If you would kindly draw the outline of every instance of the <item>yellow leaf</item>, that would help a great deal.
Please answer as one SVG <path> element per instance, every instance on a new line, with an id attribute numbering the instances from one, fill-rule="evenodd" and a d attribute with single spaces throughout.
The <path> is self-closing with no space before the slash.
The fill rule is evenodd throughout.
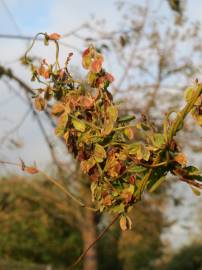
<path id="1" fill-rule="evenodd" d="M 191 186 L 192 191 L 196 196 L 200 196 L 201 194 L 201 192 L 197 189 Z"/>
<path id="2" fill-rule="evenodd" d="M 102 162 L 105 157 L 106 159 L 106 153 L 104 147 L 98 144 L 95 145 L 94 157 L 97 162 Z"/>
<path id="3" fill-rule="evenodd" d="M 72 119 L 72 123 L 75 129 L 79 131 L 84 132 L 86 128 L 86 127 L 85 123 L 81 120 L 77 119 Z"/>
<path id="4" fill-rule="evenodd" d="M 108 117 L 109 117 L 110 122 L 115 122 L 117 120 L 118 114 L 118 109 L 114 106 L 112 105 L 108 107 L 106 112 Z"/>
<path id="5" fill-rule="evenodd" d="M 132 140 L 134 136 L 133 129 L 129 127 L 127 128 L 125 128 L 124 131 L 125 136 L 130 140 Z"/>

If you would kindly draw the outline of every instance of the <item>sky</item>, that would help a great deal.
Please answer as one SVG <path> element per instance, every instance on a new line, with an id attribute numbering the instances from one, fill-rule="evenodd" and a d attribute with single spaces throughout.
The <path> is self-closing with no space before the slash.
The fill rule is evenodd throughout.
<path id="1" fill-rule="evenodd" d="M 40 0 L 0 0 L 0 34 L 26 35 L 33 36 L 39 32 L 56 33 L 64 34 L 76 29 L 85 22 L 96 19 L 98 21 L 103 19 L 107 21 L 108 29 L 103 30 L 111 30 L 116 29 L 119 24 L 120 18 L 120 14 L 115 6 L 115 1 L 111 0 Z M 21 158 L 25 160 L 29 163 L 35 161 L 44 168 L 50 160 L 50 155 L 47 147 L 45 144 L 42 136 L 38 130 L 36 122 L 30 113 L 23 124 L 17 132 L 11 135 L 11 138 L 18 138 L 19 142 L 22 142 L 23 147 L 18 149 L 6 145 L 0 148 L 0 158 L 6 160 L 17 162 Z M 24 102 L 11 93 L 4 83 L 0 82 L 0 122 L 1 126 L 0 135 L 0 139 L 15 126 L 22 117 L 27 114 L 28 109 Z M 0 39 L 0 64 L 13 69 L 15 73 L 29 83 L 29 74 L 24 68 L 20 67 L 17 60 L 25 51 L 29 42 L 9 39 Z M 202 2 L 197 0 L 187 0 L 186 14 L 191 22 L 197 19 L 202 23 L 202 17 L 201 13 L 202 7 Z M 165 14 L 171 12 L 165 3 L 161 5 L 162 0 L 149 1 L 154 8 L 160 7 Z M 186 231 L 180 229 L 178 223 L 177 227 L 173 226 L 173 232 L 174 237 L 178 236 L 182 243 L 185 238 Z M 71 37 L 64 41 L 73 45 L 77 41 L 77 47 L 81 46 L 78 41 Z M 188 191 L 188 203 L 196 203 L 197 201 Z M 44 51 L 38 43 L 34 52 L 39 55 Z M 51 52 L 48 48 L 46 52 L 49 58 L 51 56 Z M 50 130 L 49 132 L 50 139 L 54 137 Z M 63 48 L 62 54 L 66 53 L 67 48 Z M 135 2 L 141 3 L 143 0 L 132 0 Z M 186 219 L 188 215 L 186 211 L 184 219 Z"/>

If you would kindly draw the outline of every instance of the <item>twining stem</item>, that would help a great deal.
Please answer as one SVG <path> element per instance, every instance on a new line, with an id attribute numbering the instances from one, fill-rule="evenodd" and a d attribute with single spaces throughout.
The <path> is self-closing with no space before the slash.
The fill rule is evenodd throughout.
<path id="1" fill-rule="evenodd" d="M 39 32 L 39 33 L 35 35 L 32 41 L 31 45 L 30 45 L 25 53 L 24 57 L 25 57 L 26 60 L 27 58 L 27 56 L 29 52 L 30 52 L 34 45 L 38 37 L 38 36 L 42 35 L 45 36 L 45 33 L 41 32 Z"/>

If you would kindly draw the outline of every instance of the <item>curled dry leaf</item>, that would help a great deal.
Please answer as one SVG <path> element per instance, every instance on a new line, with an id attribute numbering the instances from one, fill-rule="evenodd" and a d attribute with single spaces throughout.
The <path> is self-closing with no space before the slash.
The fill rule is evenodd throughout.
<path id="1" fill-rule="evenodd" d="M 132 228 L 132 222 L 130 218 L 126 215 L 122 215 L 120 219 L 120 227 L 122 231 L 125 231 Z"/>
<path id="2" fill-rule="evenodd" d="M 30 174 L 35 174 L 39 173 L 39 170 L 35 167 L 27 166 L 24 168 L 24 172 L 25 171 Z"/>
<path id="3" fill-rule="evenodd" d="M 61 35 L 57 33 L 53 33 L 48 35 L 49 40 L 59 40 L 61 37 Z"/>

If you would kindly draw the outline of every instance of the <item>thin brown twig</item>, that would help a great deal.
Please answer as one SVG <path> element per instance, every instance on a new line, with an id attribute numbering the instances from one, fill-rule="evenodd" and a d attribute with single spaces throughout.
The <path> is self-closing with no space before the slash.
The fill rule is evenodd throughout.
<path id="1" fill-rule="evenodd" d="M 55 179 L 36 167 L 30 167 L 32 168 L 33 168 L 37 171 L 34 173 L 40 173 L 48 180 L 61 190 L 67 197 L 69 197 L 75 202 L 82 207 L 92 211 L 94 212 L 98 211 L 96 210 L 98 209 L 87 206 L 82 202 L 78 199 L 62 185 L 60 184 L 58 180 L 55 180 Z M 11 165 L 16 166 L 20 168 L 24 171 L 26 171 L 26 168 L 29 173 L 29 167 L 25 165 L 23 161 L 20 162 L 22 163 L 17 163 L 8 161 L 4 161 L 0 160 L 0 164 Z"/>
<path id="2" fill-rule="evenodd" d="M 190 185 L 193 186 L 198 187 L 196 188 L 202 189 L 202 183 L 197 182 L 194 180 L 183 178 L 179 178 L 179 180 L 185 182 Z"/>
<path id="3" fill-rule="evenodd" d="M 56 186 L 61 190 L 62 190 L 64 194 L 65 194 L 78 204 L 82 207 L 83 207 L 94 212 L 98 211 L 97 210 L 97 209 L 87 206 L 73 195 L 72 194 L 72 193 L 67 190 L 64 186 L 60 184 L 58 180 L 56 180 L 52 177 L 45 173 L 44 171 L 40 170 L 39 169 L 39 173 L 40 173 Z"/>
<path id="4" fill-rule="evenodd" d="M 88 247 L 87 249 L 83 251 L 83 252 L 72 265 L 67 268 L 66 270 L 71 270 L 75 268 L 84 258 L 89 250 L 101 239 L 114 223 L 117 221 L 121 214 L 117 214 L 109 224 L 98 236 Z"/>

